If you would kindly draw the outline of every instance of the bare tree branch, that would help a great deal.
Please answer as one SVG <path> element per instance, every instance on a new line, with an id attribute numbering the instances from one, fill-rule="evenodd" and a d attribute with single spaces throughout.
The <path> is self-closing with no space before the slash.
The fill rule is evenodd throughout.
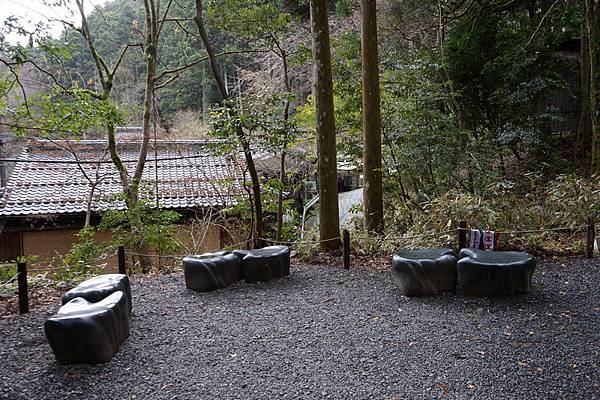
<path id="1" fill-rule="evenodd" d="M 538 25 L 534 31 L 532 35 L 528 41 L 525 45 L 526 49 L 530 44 L 539 30 L 543 24 L 546 18 L 550 12 L 559 1 L 560 0 L 555 0 L 555 1 L 548 9 L 541 19 Z"/>
<path id="2" fill-rule="evenodd" d="M 173 0 L 169 0 L 162 19 L 158 22 L 158 36 L 162 32 L 163 26 L 171 7 Z"/>
<path id="3" fill-rule="evenodd" d="M 1 58 L 0 59 L 0 63 L 1 63 L 8 67 L 11 73 L 14 77 L 14 81 L 19 87 L 22 94 L 24 103 L 27 113 L 28 116 L 31 116 L 29 105 L 26 92 L 17 72 L 14 68 L 14 64 L 9 63 L 5 60 Z M 14 86 L 14 84 L 10 87 Z"/>
<path id="4" fill-rule="evenodd" d="M 157 74 L 156 80 L 160 79 L 166 75 L 171 74 L 175 74 L 210 59 L 208 55 L 195 60 L 183 66 L 168 70 L 162 71 L 158 76 Z M 269 50 L 240 50 L 236 51 L 226 51 L 219 53 L 213 55 L 217 58 L 222 56 L 239 54 L 252 53 L 263 53 L 271 51 Z M 162 83 L 161 86 L 165 86 Z"/>

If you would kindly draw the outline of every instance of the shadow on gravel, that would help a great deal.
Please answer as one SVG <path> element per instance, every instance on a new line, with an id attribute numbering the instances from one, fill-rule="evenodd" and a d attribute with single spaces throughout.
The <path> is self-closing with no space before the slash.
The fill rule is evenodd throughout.
<path id="1" fill-rule="evenodd" d="M 304 280 L 304 279 L 299 278 L 286 277 L 276 281 L 259 283 L 251 283 L 239 282 L 234 284 L 229 287 L 208 292 L 199 292 L 186 288 L 182 279 L 181 282 L 181 292 L 185 298 L 190 298 L 207 299 L 224 297 L 237 296 L 240 290 L 253 290 L 253 294 L 261 294 L 286 291 L 292 289 L 296 286 L 300 287 Z M 248 295 L 248 293 L 243 294 Z"/>
<path id="2" fill-rule="evenodd" d="M 565 308 L 571 304 L 567 297 L 561 296 L 557 293 L 552 292 L 540 285 L 535 285 L 528 294 L 505 296 L 482 297 L 472 296 L 464 296 L 459 291 L 456 293 L 445 293 L 441 295 L 432 296 L 407 297 L 397 293 L 393 299 L 403 306 L 423 307 L 435 309 L 442 307 L 446 310 L 451 311 L 457 314 L 478 311 L 484 308 L 490 311 L 499 311 L 520 312 L 535 309 L 545 308 L 550 306 L 554 307 Z"/>

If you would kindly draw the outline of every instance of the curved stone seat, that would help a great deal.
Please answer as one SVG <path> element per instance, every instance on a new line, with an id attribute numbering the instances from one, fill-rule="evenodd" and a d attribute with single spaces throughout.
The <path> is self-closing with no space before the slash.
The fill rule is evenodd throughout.
<path id="1" fill-rule="evenodd" d="M 520 252 L 489 252 L 473 249 L 462 249 L 459 255 L 458 268 L 458 278 L 462 293 L 469 295 L 494 296 L 520 294 L 528 293 L 530 288 L 533 273 L 536 266 L 536 259 L 528 253 Z"/>
<path id="2" fill-rule="evenodd" d="M 289 275 L 290 267 L 290 249 L 286 246 L 271 246 L 260 249 L 246 250 L 237 250 L 233 252 L 241 259 L 242 270 L 242 274 L 246 282 L 250 283 L 267 281 Z"/>
<path id="3" fill-rule="evenodd" d="M 129 306 L 129 312 L 131 312 L 132 304 L 130 283 L 127 275 L 121 274 L 105 274 L 94 277 L 83 282 L 67 292 L 62 297 L 62 305 L 66 304 L 75 298 L 80 297 L 85 299 L 92 303 L 97 303 L 116 291 L 122 291 L 126 295 Z"/>
<path id="4" fill-rule="evenodd" d="M 185 282 L 188 289 L 204 292 L 224 288 L 241 279 L 241 262 L 239 257 L 227 251 L 212 253 L 207 253 L 196 256 L 188 256 L 183 259 L 183 265 Z"/>
<path id="5" fill-rule="evenodd" d="M 406 250 L 399 251 L 395 253 L 392 259 L 393 274 L 395 282 L 401 294 L 408 296 L 435 295 L 447 291 L 455 291 L 457 279 L 456 267 L 457 259 L 454 251 L 448 248 L 443 248 L 439 249 L 428 249 Z"/>
<path id="6" fill-rule="evenodd" d="M 118 350 L 120 345 L 129 335 L 129 307 L 127 295 L 122 291 L 115 291 L 99 302 L 93 303 L 81 297 L 75 298 L 64 305 L 55 314 L 45 321 L 44 328 L 48 341 L 59 363 L 64 364 L 96 364 L 108 362 Z"/>

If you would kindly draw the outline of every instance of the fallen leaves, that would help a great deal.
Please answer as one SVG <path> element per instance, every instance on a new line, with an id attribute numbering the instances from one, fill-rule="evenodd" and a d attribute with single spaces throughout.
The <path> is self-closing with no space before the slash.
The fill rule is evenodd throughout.
<path id="1" fill-rule="evenodd" d="M 444 396 L 448 396 L 449 392 L 448 388 L 443 384 L 441 383 L 437 383 L 436 386 L 437 387 L 442 390 L 442 395 Z"/>
<path id="2" fill-rule="evenodd" d="M 62 289 L 50 287 L 29 287 L 29 310 L 31 310 L 41 306 L 59 304 L 61 296 L 68 289 Z M 12 314 L 17 314 L 19 309 L 18 295 L 14 295 L 0 300 L 0 318 L 5 318 Z"/>
<path id="3" fill-rule="evenodd" d="M 520 367 L 528 367 L 528 364 L 526 362 L 522 361 L 517 361 L 517 365 Z"/>
<path id="4" fill-rule="evenodd" d="M 572 317 L 571 311 L 567 309 L 563 310 L 561 310 L 560 314 L 561 316 L 566 318 L 571 319 Z"/>

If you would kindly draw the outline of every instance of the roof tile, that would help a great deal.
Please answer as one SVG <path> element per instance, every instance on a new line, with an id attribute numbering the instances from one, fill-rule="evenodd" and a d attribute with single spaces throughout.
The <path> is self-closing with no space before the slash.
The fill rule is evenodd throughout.
<path id="1" fill-rule="evenodd" d="M 19 158 L 27 162 L 17 162 L 0 201 L 0 216 L 24 216 L 86 212 L 88 199 L 92 185 L 88 178 L 95 182 L 98 177 L 91 208 L 96 211 L 108 208 L 111 204 L 110 197 L 122 191 L 118 172 L 106 155 L 106 141 L 83 141 L 68 143 L 79 160 L 89 161 L 104 160 L 99 164 L 76 164 L 73 154 L 65 149 L 65 144 L 40 140 L 32 141 Z M 158 161 L 154 161 L 154 149 L 150 149 L 142 180 L 153 192 L 157 186 L 159 203 L 165 208 L 225 207 L 233 205 L 243 193 L 242 187 L 243 179 L 243 159 L 237 155 L 219 156 L 210 153 L 206 141 L 185 141 L 157 142 Z M 123 160 L 130 172 L 134 168 L 139 150 L 139 143 L 129 142 L 120 149 Z M 124 208 L 124 202 L 113 202 L 111 207 Z M 72 163 L 43 163 L 42 160 L 67 161 Z"/>

